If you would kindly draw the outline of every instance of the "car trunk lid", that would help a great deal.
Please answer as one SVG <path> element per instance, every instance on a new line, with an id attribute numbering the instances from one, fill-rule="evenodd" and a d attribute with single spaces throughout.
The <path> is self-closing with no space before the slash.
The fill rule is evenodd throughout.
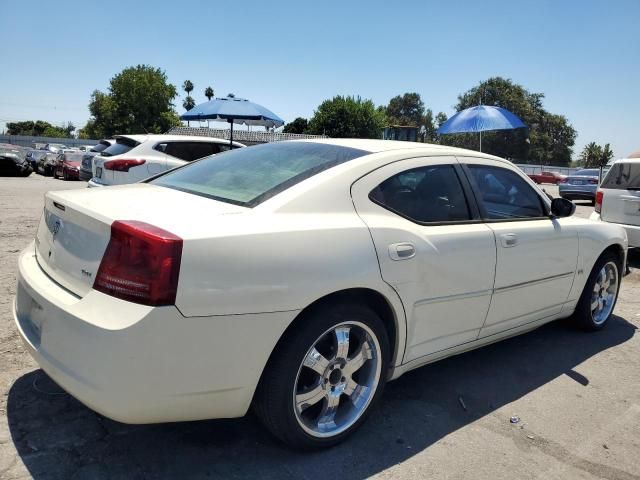
<path id="1" fill-rule="evenodd" d="M 250 209 L 188 194 L 175 190 L 144 184 L 138 184 L 96 189 L 48 192 L 45 196 L 45 208 L 36 234 L 36 257 L 41 267 L 52 279 L 77 296 L 82 297 L 91 290 L 101 261 L 110 239 L 112 223 L 117 220 L 141 221 L 169 231 L 185 239 L 202 234 L 202 222 L 195 222 L 191 212 L 205 212 L 208 220 L 217 215 L 242 213 Z"/>

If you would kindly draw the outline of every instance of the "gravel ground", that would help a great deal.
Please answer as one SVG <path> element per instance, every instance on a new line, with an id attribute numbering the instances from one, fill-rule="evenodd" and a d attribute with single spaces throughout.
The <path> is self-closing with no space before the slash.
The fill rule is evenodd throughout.
<path id="1" fill-rule="evenodd" d="M 332 450 L 304 455 L 285 450 L 268 435 L 251 415 L 243 419 L 144 426 L 129 426 L 110 421 L 89 410 L 64 393 L 41 372 L 23 348 L 12 321 L 11 306 L 16 288 L 16 264 L 19 251 L 33 238 L 43 205 L 43 194 L 46 190 L 85 187 L 83 182 L 68 182 L 32 175 L 28 178 L 0 178 L 0 479 L 35 477 L 39 479 L 132 478 L 339 478 L 528 479 L 640 479 L 640 341 L 635 331 L 640 323 L 640 272 L 636 270 L 624 280 L 615 316 L 604 331 L 594 334 L 579 333 L 560 321 L 534 332 L 415 370 L 389 384 L 382 403 L 364 427 L 346 443 Z M 579 206 L 577 215 L 588 216 L 592 207 Z M 635 256 L 632 262 L 640 268 L 640 256 Z M 557 194 L 556 187 L 544 187 L 552 194 Z M 516 424 L 509 421 L 513 415 L 520 419 Z"/>

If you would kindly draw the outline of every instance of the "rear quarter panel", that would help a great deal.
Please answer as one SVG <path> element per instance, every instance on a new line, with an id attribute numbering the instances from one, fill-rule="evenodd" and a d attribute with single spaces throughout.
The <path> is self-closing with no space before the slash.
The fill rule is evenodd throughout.
<path id="1" fill-rule="evenodd" d="M 626 232 L 621 227 L 603 222 L 596 222 L 591 220 L 574 217 L 571 220 L 578 226 L 579 244 L 578 269 L 569 297 L 569 306 L 574 306 L 579 299 L 588 278 L 596 262 L 603 252 L 609 247 L 613 245 L 619 245 L 625 250 L 625 263 L 626 261 L 626 253 L 628 245 Z"/>

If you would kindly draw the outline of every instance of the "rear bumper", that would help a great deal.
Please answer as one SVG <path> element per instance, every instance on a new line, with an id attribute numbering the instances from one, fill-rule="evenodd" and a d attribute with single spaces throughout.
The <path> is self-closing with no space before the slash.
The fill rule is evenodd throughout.
<path id="1" fill-rule="evenodd" d="M 106 184 L 104 184 L 100 182 L 97 178 L 93 177 L 88 182 L 87 186 L 91 188 L 94 187 L 98 187 L 109 186 Z"/>
<path id="2" fill-rule="evenodd" d="M 572 199 L 594 200 L 597 189 L 597 186 L 575 186 L 560 184 L 559 189 L 559 195 L 564 198 Z"/>
<path id="3" fill-rule="evenodd" d="M 635 248 L 640 248 L 640 226 L 636 226 L 632 225 L 622 224 L 611 222 L 607 222 L 621 227 L 626 230 L 628 241 L 628 246 Z M 606 220 L 602 220 L 601 215 L 595 212 L 591 214 L 590 219 L 597 221 L 602 221 L 606 222 Z"/>
<path id="4" fill-rule="evenodd" d="M 90 408 L 109 418 L 126 423 L 148 423 L 237 417 L 245 414 L 251 402 L 255 388 L 268 358 L 279 337 L 297 312 L 207 317 L 183 317 L 175 307 L 150 307 L 119 300 L 93 290 L 81 299 L 53 282 L 39 267 L 32 244 L 20 254 L 17 293 L 13 310 L 15 323 L 28 350 L 44 371 L 64 389 Z"/>
<path id="5" fill-rule="evenodd" d="M 89 171 L 80 170 L 79 175 L 79 179 L 83 181 L 87 181 L 91 179 L 92 177 L 92 173 L 93 172 Z"/>

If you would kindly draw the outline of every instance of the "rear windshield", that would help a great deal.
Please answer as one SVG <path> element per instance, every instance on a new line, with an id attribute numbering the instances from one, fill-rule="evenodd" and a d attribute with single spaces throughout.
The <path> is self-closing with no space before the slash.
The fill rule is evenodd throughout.
<path id="1" fill-rule="evenodd" d="M 126 153 L 141 143 L 134 140 L 126 138 L 117 138 L 116 143 L 106 148 L 101 152 L 101 156 L 106 157 L 114 156 L 119 155 Z"/>
<path id="2" fill-rule="evenodd" d="M 229 151 L 197 161 L 150 181 L 150 183 L 183 191 L 242 206 L 252 207 L 304 180 L 334 166 L 365 155 L 370 152 L 346 147 L 308 142 L 278 142 Z"/>
<path id="3" fill-rule="evenodd" d="M 599 170 L 597 169 L 584 169 L 578 171 L 574 173 L 574 175 L 579 176 L 593 176 L 598 177 L 599 175 Z"/>
<path id="4" fill-rule="evenodd" d="M 93 146 L 90 150 L 90 152 L 93 152 L 98 153 L 104 151 L 110 145 L 107 143 L 98 143 L 98 144 Z"/>
<path id="5" fill-rule="evenodd" d="M 640 190 L 640 163 L 618 163 L 613 165 L 602 182 L 601 187 L 611 189 Z"/>

